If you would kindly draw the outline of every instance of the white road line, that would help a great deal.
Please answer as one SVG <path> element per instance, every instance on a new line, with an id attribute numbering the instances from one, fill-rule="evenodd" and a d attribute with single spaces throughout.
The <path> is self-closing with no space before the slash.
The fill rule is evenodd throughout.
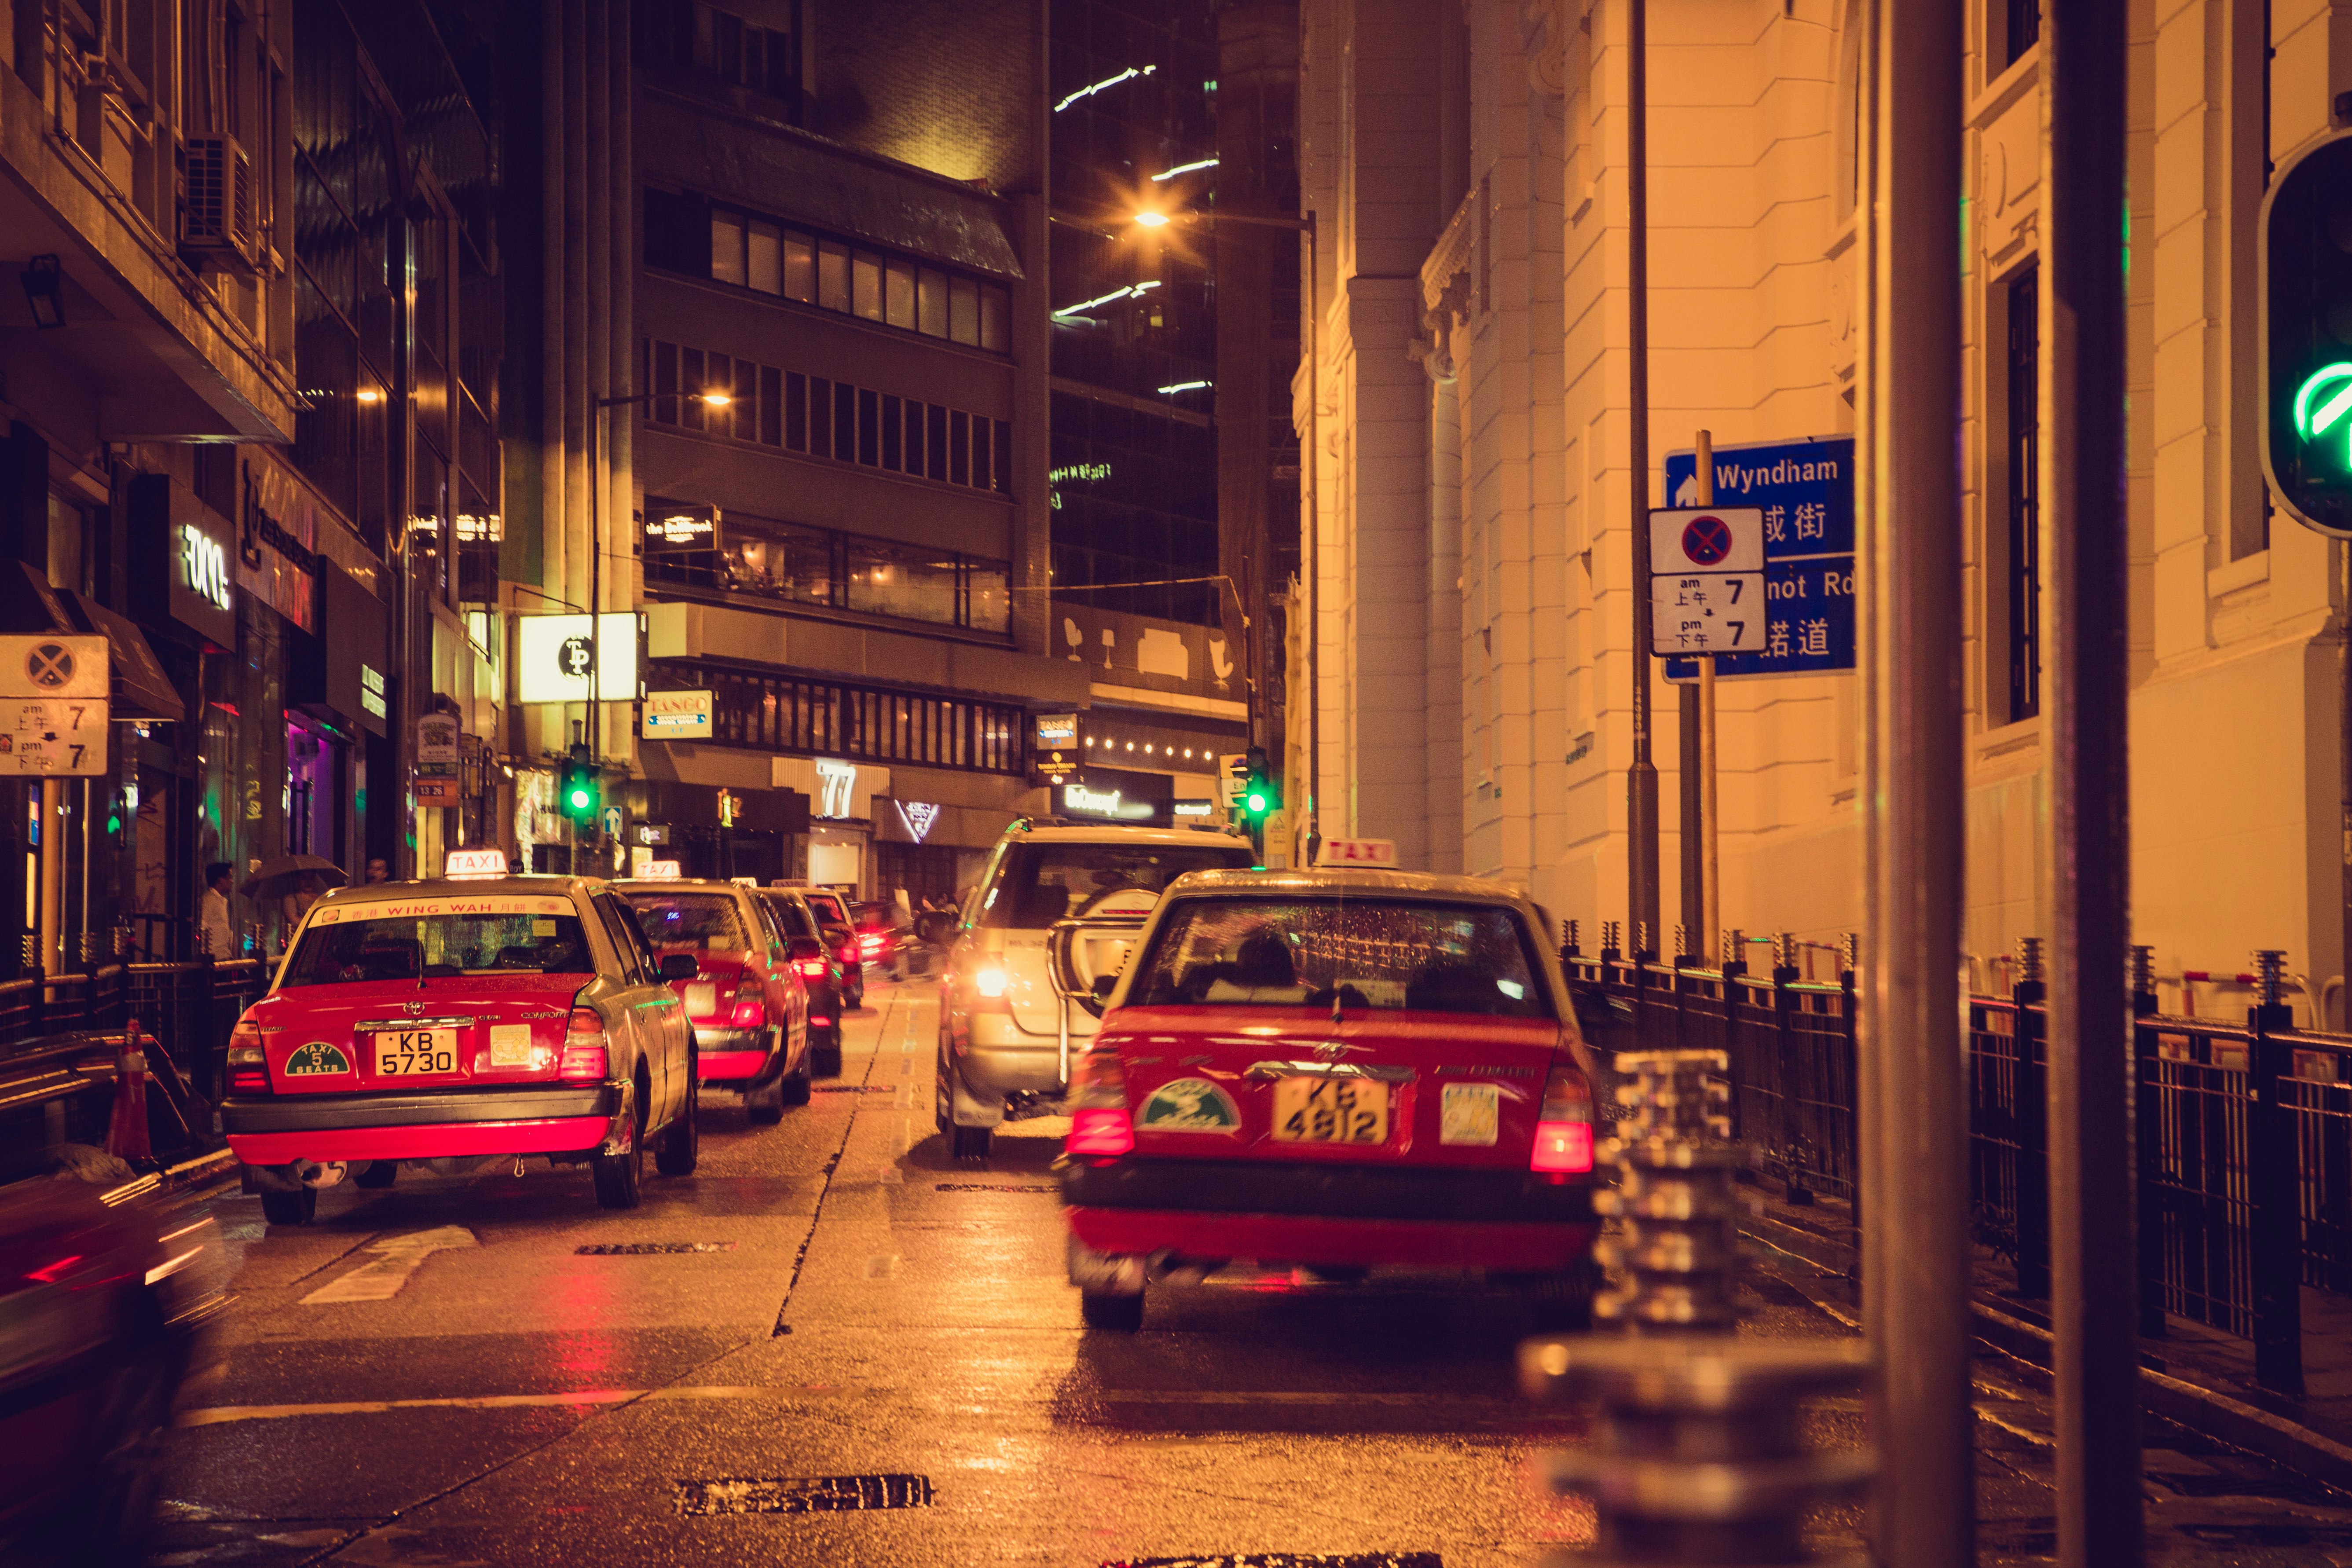
<path id="1" fill-rule="evenodd" d="M 406 1409 L 491 1409 L 537 1407 L 581 1407 L 624 1404 L 635 1400 L 724 1400 L 756 1397 L 837 1395 L 860 1391 L 845 1385 L 818 1384 L 801 1385 L 693 1385 L 659 1389 L 600 1389 L 553 1394 L 491 1395 L 210 1407 L 183 1411 L 174 1424 L 185 1428 L 247 1421 L 341 1415 L 370 1415 Z"/>
<path id="2" fill-rule="evenodd" d="M 302 1305 L 384 1300 L 397 1293 L 427 1257 L 437 1250 L 473 1247 L 478 1244 L 472 1232 L 461 1226 L 444 1226 L 436 1229 L 392 1237 L 370 1243 L 365 1250 L 378 1255 L 373 1261 L 360 1266 L 301 1299 Z"/>

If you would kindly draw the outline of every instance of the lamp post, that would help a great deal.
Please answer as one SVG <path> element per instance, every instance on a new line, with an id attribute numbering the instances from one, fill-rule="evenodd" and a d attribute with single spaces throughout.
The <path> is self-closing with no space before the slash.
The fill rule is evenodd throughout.
<path id="1" fill-rule="evenodd" d="M 1307 486 L 1307 515 L 1302 529 L 1302 586 L 1306 596 L 1307 799 L 1311 862 L 1313 841 L 1319 839 L 1319 488 L 1317 477 L 1319 439 L 1319 279 L 1317 216 L 1312 211 L 1297 217 L 1223 212 L 1173 214 L 1147 207 L 1132 215 L 1135 226 L 1151 230 L 1178 223 L 1224 222 L 1287 230 L 1305 235 L 1307 246 L 1307 302 L 1308 428 L 1301 471 Z"/>
<path id="2" fill-rule="evenodd" d="M 589 604 L 592 668 L 589 673 L 589 708 L 593 749 L 601 749 L 600 692 L 602 673 L 601 641 L 601 565 L 603 557 L 601 521 L 603 496 L 610 477 L 598 479 L 603 415 L 611 408 L 646 404 L 664 396 L 678 396 L 703 404 L 708 408 L 724 408 L 733 402 L 731 395 L 722 390 L 709 389 L 694 393 L 656 393 L 600 397 L 593 402 L 588 431 L 592 548 Z"/>

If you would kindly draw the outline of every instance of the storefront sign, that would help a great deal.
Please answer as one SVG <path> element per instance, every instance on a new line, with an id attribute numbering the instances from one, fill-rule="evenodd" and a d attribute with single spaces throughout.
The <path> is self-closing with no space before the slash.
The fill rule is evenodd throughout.
<path id="1" fill-rule="evenodd" d="M 245 484 L 241 548 L 235 568 L 237 585 L 274 609 L 289 623 L 315 635 L 319 630 L 319 584 L 321 563 L 317 552 L 319 503 L 308 484 L 272 454 L 241 463 Z"/>
<path id="2" fill-rule="evenodd" d="M 415 804 L 420 807 L 454 807 L 460 804 L 458 782 L 455 777 L 443 778 L 419 778 L 415 783 Z"/>
<path id="3" fill-rule="evenodd" d="M 1119 789 L 1100 790 L 1078 782 L 1063 786 L 1061 794 L 1064 809 L 1067 814 L 1120 821 L 1146 821 L 1153 816 L 1152 807 L 1148 801 L 1127 799 Z"/>
<path id="4" fill-rule="evenodd" d="M 1036 771 L 1050 782 L 1058 782 L 1077 769 L 1079 754 L 1078 720 L 1075 713 L 1035 715 L 1034 756 Z"/>
<path id="5" fill-rule="evenodd" d="M 644 739 L 708 739 L 713 732 L 713 692 L 705 689 L 647 692 L 643 710 L 640 733 Z"/>
<path id="6" fill-rule="evenodd" d="M 898 802 L 897 808 L 912 840 L 918 844 L 924 842 L 929 832 L 936 823 L 941 808 L 939 804 L 925 802 Z"/>
<path id="7" fill-rule="evenodd" d="M 191 523 L 183 523 L 178 530 L 179 568 L 181 585 L 224 611 L 233 610 L 234 601 L 227 554 L 222 545 Z"/>
<path id="8" fill-rule="evenodd" d="M 1213 816 L 1216 803 L 1208 799 L 1178 799 L 1172 803 L 1172 814 L 1177 819 L 1186 821 L 1208 821 Z"/>
<path id="9" fill-rule="evenodd" d="M 814 767 L 820 789 L 814 814 L 819 817 L 837 819 L 849 818 L 852 814 L 857 770 L 855 764 L 831 759 L 815 759 Z"/>
<path id="10" fill-rule="evenodd" d="M 594 679 L 594 700 L 632 702 L 638 695 L 638 634 L 636 615 L 620 611 L 593 618 L 585 614 L 518 616 L 515 650 L 519 700 L 524 703 L 591 701 L 591 674 Z"/>
<path id="11" fill-rule="evenodd" d="M 444 876 L 452 879 L 487 879 L 507 876 L 509 868 L 503 850 L 496 847 L 454 849 L 446 855 Z"/>
<path id="12" fill-rule="evenodd" d="M 1051 796 L 1061 815 L 1090 820 L 1163 826 L 1173 826 L 1173 779 L 1170 774 L 1089 766 L 1082 777 L 1074 778 L 1055 788 Z"/>
<path id="13" fill-rule="evenodd" d="M 719 824 L 721 827 L 730 828 L 736 826 L 741 806 L 741 797 L 733 792 L 722 787 L 717 791 L 717 809 Z"/>
<path id="14" fill-rule="evenodd" d="M 385 677 L 383 672 L 362 663 L 359 666 L 360 699 L 362 713 L 380 720 L 388 718 Z"/>
<path id="15" fill-rule="evenodd" d="M 666 824 L 647 824 L 640 823 L 635 829 L 635 836 L 639 845 L 652 847 L 667 847 L 671 841 L 669 826 Z"/>
<path id="16" fill-rule="evenodd" d="M 164 474 L 135 477 L 129 489 L 127 576 L 133 616 L 153 627 L 173 621 L 217 647 L 236 647 L 236 580 L 231 557 L 236 534 L 232 522 L 205 504 L 188 487 Z"/>
<path id="17" fill-rule="evenodd" d="M 445 767 L 453 773 L 459 760 L 460 747 L 459 721 L 454 715 L 428 714 L 420 717 L 416 725 L 416 760 L 420 772 L 438 772 Z"/>
<path id="18" fill-rule="evenodd" d="M 647 519 L 645 527 L 646 548 L 651 552 L 710 549 L 716 547 L 718 517 L 717 508 L 671 509 L 660 516 Z"/>

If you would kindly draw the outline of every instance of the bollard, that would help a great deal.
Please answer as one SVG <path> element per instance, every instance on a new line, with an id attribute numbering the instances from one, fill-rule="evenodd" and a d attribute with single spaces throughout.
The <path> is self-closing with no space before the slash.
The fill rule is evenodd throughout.
<path id="1" fill-rule="evenodd" d="M 2305 1392 L 2301 1300 L 2303 1260 L 2298 1131 L 2292 1097 L 2293 1048 L 2274 1036 L 2294 1029 L 2292 1008 L 2282 1000 L 2284 952 L 2277 949 L 2254 952 L 2258 1000 L 2248 1015 L 2247 1184 L 2256 1381 L 2263 1389 L 2298 1397 Z"/>
<path id="2" fill-rule="evenodd" d="M 1862 1489 L 1872 1473 L 1867 1451 L 1811 1448 L 1802 1439 L 1802 1401 L 1859 1389 L 1870 1367 L 1867 1348 L 1858 1341 L 1742 1341 L 1733 1337 L 1738 1261 L 1733 1177 L 1744 1151 L 1721 1140 L 1718 1088 L 1706 1075 L 1724 1065 L 1721 1052 L 1621 1053 L 1615 1066 L 1631 1079 L 1618 1092 L 1631 1117 L 1602 1150 L 1620 1170 L 1616 1192 L 1596 1194 L 1596 1207 L 1621 1219 L 1627 1234 L 1610 1249 L 1625 1282 L 1595 1301 L 1596 1316 L 1628 1324 L 1633 1336 L 1541 1338 L 1524 1342 L 1519 1354 L 1522 1387 L 1531 1398 L 1588 1398 L 1601 1412 L 1585 1447 L 1542 1456 L 1554 1491 L 1589 1496 L 1595 1505 L 1596 1540 L 1591 1551 L 1551 1552 L 1543 1561 L 1552 1568 L 1629 1568 L 1803 1563 L 1811 1560 L 1802 1534 L 1808 1510 Z"/>
<path id="3" fill-rule="evenodd" d="M 1746 956 L 1747 940 L 1744 931 L 1736 927 L 1725 931 L 1722 940 L 1723 953 L 1719 968 L 1724 974 L 1744 974 L 1747 971 Z"/>
<path id="4" fill-rule="evenodd" d="M 1619 962 L 1622 954 L 1622 922 L 1612 921 L 1603 921 L 1601 927 L 1602 948 L 1601 957 L 1603 963 Z"/>
<path id="5" fill-rule="evenodd" d="M 1695 962 L 1695 956 L 1691 951 L 1688 929 L 1685 924 L 1677 923 L 1674 928 L 1675 967 L 1681 968 Z"/>
<path id="6" fill-rule="evenodd" d="M 1651 942 L 1651 933 L 1648 921 L 1635 921 L 1634 925 L 1633 959 L 1637 963 L 1654 961 L 1657 957 Z"/>
<path id="7" fill-rule="evenodd" d="M 1637 1334 L 1727 1331 L 1737 1314 L 1738 1220 L 1744 1201 L 1735 1185 L 1746 1151 L 1725 1141 L 1729 1126 L 1718 1109 L 1727 1098 L 1727 1086 L 1707 1075 L 1727 1069 L 1728 1058 L 1720 1051 L 1621 1052 L 1613 1063 L 1622 1078 L 1616 1099 L 1630 1113 L 1599 1153 L 1618 1168 L 1617 1184 L 1594 1193 L 1595 1210 L 1622 1223 L 1622 1235 L 1601 1243 L 1602 1260 L 1620 1273 L 1620 1283 L 1595 1298 L 1595 1319 L 1622 1324 Z"/>
<path id="8" fill-rule="evenodd" d="M 1563 921 L 1562 943 L 1562 960 L 1573 960 L 1580 956 L 1580 921 L 1574 918 Z"/>

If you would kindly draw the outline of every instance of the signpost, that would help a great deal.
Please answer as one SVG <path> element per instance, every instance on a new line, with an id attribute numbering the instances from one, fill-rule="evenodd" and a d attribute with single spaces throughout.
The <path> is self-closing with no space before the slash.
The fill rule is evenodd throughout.
<path id="1" fill-rule="evenodd" d="M 1664 462 L 1667 494 L 1678 509 L 1693 509 L 1716 500 L 1733 510 L 1761 512 L 1764 614 L 1760 646 L 1715 649 L 1718 676 L 1738 679 L 1853 669 L 1855 665 L 1853 437 L 1841 436 L 1711 447 L 1707 466 L 1710 489 L 1702 492 L 1696 450 L 1669 452 Z M 1654 645 L 1666 658 L 1669 679 L 1695 680 L 1699 675 L 1696 649 L 1675 650 L 1660 637 Z"/>
<path id="2" fill-rule="evenodd" d="M 1717 509 L 1704 506 L 1695 509 L 1660 509 L 1650 513 L 1653 649 L 1664 658 L 1759 650 L 1766 647 L 1766 596 L 1763 548 L 1763 511 L 1758 508 Z"/>
<path id="3" fill-rule="evenodd" d="M 452 807 L 459 804 L 460 787 L 458 776 L 460 748 L 459 720 L 449 714 L 431 713 L 420 716 L 416 722 L 416 766 L 415 804 L 421 807 Z"/>
<path id="4" fill-rule="evenodd" d="M 108 772 L 110 668 L 104 637 L 0 637 L 0 776 L 96 776 Z"/>

